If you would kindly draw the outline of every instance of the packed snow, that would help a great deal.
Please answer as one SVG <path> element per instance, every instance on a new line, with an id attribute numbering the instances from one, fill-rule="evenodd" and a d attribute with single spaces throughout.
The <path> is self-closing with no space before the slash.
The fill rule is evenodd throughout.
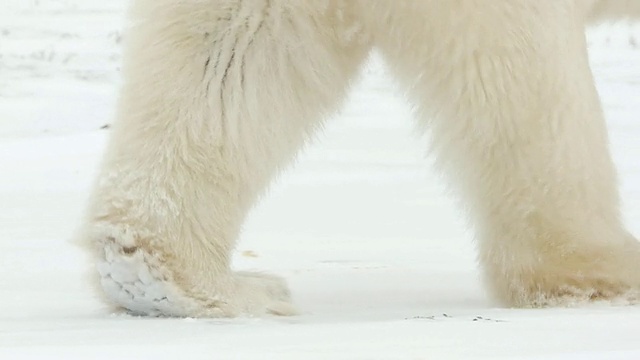
<path id="1" fill-rule="evenodd" d="M 328 121 L 326 129 L 277 182 L 249 218 L 237 249 L 234 266 L 238 269 L 269 271 L 287 278 L 301 316 L 280 318 L 196 319 L 140 318 L 114 312 L 100 302 L 87 278 L 92 265 L 83 251 L 71 244 L 112 123 L 120 76 L 119 65 L 126 0 L 0 0 L 0 359 L 549 359 L 640 359 L 640 307 L 594 305 L 585 308 L 528 310 L 499 308 L 488 299 L 479 281 L 472 235 L 440 175 L 432 169 L 426 139 L 414 133 L 410 108 L 387 75 L 380 59 L 374 56 L 364 70 L 345 108 Z M 593 68 L 608 119 L 612 151 L 619 171 L 626 223 L 635 234 L 640 235 L 640 89 L 640 31 L 636 24 L 615 24 L 589 31 Z"/>

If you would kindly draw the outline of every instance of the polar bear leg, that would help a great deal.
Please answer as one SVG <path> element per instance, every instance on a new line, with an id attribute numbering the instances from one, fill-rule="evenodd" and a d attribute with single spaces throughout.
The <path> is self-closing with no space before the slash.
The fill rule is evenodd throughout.
<path id="1" fill-rule="evenodd" d="M 636 20 L 640 18 L 640 1 L 634 0 L 589 0 L 587 3 L 590 23 L 595 23 L 607 21 L 613 21 L 625 19 L 630 20 Z"/>
<path id="2" fill-rule="evenodd" d="M 390 28 L 380 29 L 374 34 L 394 72 L 407 88 L 418 107 L 421 122 L 430 128 L 439 162 L 463 200 L 476 230 L 479 243 L 479 258 L 492 294 L 505 304 L 513 306 L 542 306 L 569 305 L 586 301 L 607 300 L 637 301 L 640 287 L 640 246 L 621 224 L 615 174 L 607 143 L 607 135 L 600 104 L 588 64 L 582 19 L 574 12 L 573 1 L 543 1 L 518 0 L 506 2 L 455 2 L 427 1 L 421 2 L 399 1 L 378 4 L 377 19 L 370 19 L 373 30 L 376 23 L 389 24 Z"/>
<path id="3" fill-rule="evenodd" d="M 231 252 L 246 214 L 279 168 L 284 167 L 319 125 L 323 117 L 337 108 L 357 70 L 369 50 L 368 40 L 362 35 L 350 9 L 335 1 L 300 2 L 275 0 L 250 1 L 230 0 L 135 0 L 132 9 L 132 28 L 127 37 L 123 73 L 125 81 L 111 140 L 91 204 L 85 234 L 95 250 L 102 288 L 108 300 L 137 314 L 179 316 L 233 316 L 241 314 L 292 313 L 287 288 L 280 279 L 260 274 L 230 272 L 229 265 Z"/>

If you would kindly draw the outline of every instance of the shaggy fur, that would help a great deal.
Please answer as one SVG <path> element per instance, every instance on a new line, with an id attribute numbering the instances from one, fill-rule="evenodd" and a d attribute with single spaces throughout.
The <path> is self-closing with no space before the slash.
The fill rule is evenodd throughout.
<path id="1" fill-rule="evenodd" d="M 490 292 L 505 305 L 518 307 L 569 305 L 595 300 L 637 301 L 640 288 L 640 245 L 621 225 L 615 174 L 609 151 L 602 112 L 588 64 L 584 34 L 586 21 L 640 13 L 640 2 L 633 0 L 386 1 L 356 0 L 133 0 L 123 68 L 124 80 L 118 116 L 88 214 L 84 237 L 94 250 L 102 287 L 109 300 L 137 314 L 180 316 L 226 316 L 294 313 L 285 284 L 278 277 L 230 271 L 230 255 L 246 214 L 278 171 L 288 164 L 308 137 L 338 108 L 360 66 L 374 46 L 379 49 L 416 106 L 418 120 L 433 131 L 433 151 L 468 211 L 478 237 L 480 260 Z"/>

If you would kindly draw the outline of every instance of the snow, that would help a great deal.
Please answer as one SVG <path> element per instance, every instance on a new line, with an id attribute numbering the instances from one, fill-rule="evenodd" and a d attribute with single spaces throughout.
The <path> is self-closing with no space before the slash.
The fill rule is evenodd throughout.
<path id="1" fill-rule="evenodd" d="M 96 297 L 86 275 L 91 266 L 85 254 L 71 243 L 109 131 L 100 128 L 111 121 L 119 81 L 120 39 L 126 0 L 3 0 L 0 4 L 0 274 L 0 359 L 417 359 L 640 359 L 640 307 L 614 307 L 598 305 L 575 309 L 518 310 L 498 308 L 488 300 L 477 277 L 473 239 L 439 175 L 431 169 L 424 139 L 413 133 L 410 108 L 398 94 L 377 57 L 371 61 L 343 111 L 329 121 L 325 132 L 304 152 L 294 167 L 282 175 L 247 222 L 235 257 L 235 268 L 270 271 L 288 279 L 300 316 L 284 318 L 198 319 L 138 318 L 111 312 Z M 613 154 L 620 173 L 625 218 L 633 233 L 640 234 L 640 120 L 640 54 L 637 25 L 619 24 L 590 31 L 592 63 L 608 119 Z"/>

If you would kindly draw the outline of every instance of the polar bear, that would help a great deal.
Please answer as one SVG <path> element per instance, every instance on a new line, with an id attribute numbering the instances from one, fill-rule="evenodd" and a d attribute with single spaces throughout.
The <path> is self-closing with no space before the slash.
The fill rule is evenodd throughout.
<path id="1" fill-rule="evenodd" d="M 616 176 L 608 148 L 602 110 L 587 59 L 584 30 L 586 22 L 611 17 L 640 14 L 639 0 L 512 0 L 506 1 L 374 0 L 133 0 L 123 68 L 124 80 L 117 117 L 89 208 L 83 237 L 95 255 L 99 282 L 106 300 L 139 315 L 207 317 L 296 313 L 282 279 L 258 273 L 233 272 L 228 263 L 244 218 L 276 173 L 293 159 L 298 149 L 339 107 L 356 73 L 373 47 L 379 50 L 417 108 L 416 116 L 433 131 L 433 147 L 440 166 L 466 206 L 478 240 L 479 258 L 490 293 L 504 305 L 516 307 L 566 306 L 595 301 L 637 302 L 640 298 L 640 244 L 621 224 Z"/>

